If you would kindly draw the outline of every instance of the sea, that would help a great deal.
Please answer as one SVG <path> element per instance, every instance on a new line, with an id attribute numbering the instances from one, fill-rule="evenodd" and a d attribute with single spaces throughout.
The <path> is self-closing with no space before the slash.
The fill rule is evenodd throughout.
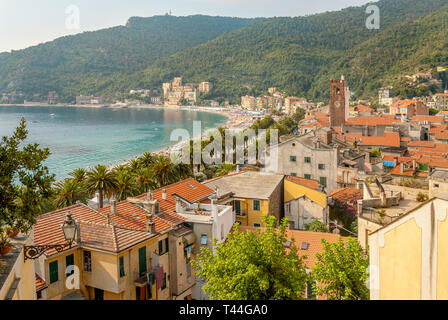
<path id="1" fill-rule="evenodd" d="M 56 174 L 56 180 L 65 179 L 75 168 L 84 168 L 88 169 L 98 164 L 102 164 L 110 166 L 122 163 L 138 156 L 146 152 L 155 152 L 178 142 L 171 141 L 170 137 L 173 130 L 180 128 L 186 129 L 193 138 L 193 121 L 201 121 L 202 131 L 217 127 L 227 122 L 227 117 L 219 114 L 197 111 L 148 108 L 101 108 L 46 106 L 0 106 L 0 137 L 11 135 L 23 116 L 27 122 L 28 137 L 25 143 L 37 143 L 42 147 L 50 148 L 51 155 L 45 162 L 51 173 Z"/>

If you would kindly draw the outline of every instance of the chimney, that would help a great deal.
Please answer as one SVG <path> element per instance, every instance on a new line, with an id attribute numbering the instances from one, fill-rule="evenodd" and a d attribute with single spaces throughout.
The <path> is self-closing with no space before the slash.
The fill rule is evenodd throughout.
<path id="1" fill-rule="evenodd" d="M 212 198 L 211 201 L 211 211 L 213 219 L 216 221 L 218 216 L 218 202 L 216 198 Z"/>
<path id="2" fill-rule="evenodd" d="M 114 215 L 118 215 L 116 205 L 116 201 L 114 198 L 112 201 L 111 199 L 110 206 L 110 214 Z"/>
<path id="3" fill-rule="evenodd" d="M 176 213 L 182 213 L 183 211 L 183 207 L 182 207 L 180 199 L 177 196 L 176 199 L 176 209 L 175 207 Z"/>
<path id="4" fill-rule="evenodd" d="M 215 186 L 215 190 L 216 198 L 219 198 L 219 187 L 217 186 Z"/>
<path id="5" fill-rule="evenodd" d="M 152 190 L 150 190 L 149 192 L 148 190 L 147 198 L 148 196 L 148 200 L 150 200 L 150 201 L 154 199 L 154 195 Z"/>
<path id="6" fill-rule="evenodd" d="M 400 174 L 403 174 L 404 172 L 404 164 L 402 163 L 400 163 Z"/>
<path id="7" fill-rule="evenodd" d="M 155 234 L 156 232 L 155 228 L 155 224 L 152 219 L 152 214 L 147 214 L 146 217 L 146 231 L 151 234 Z"/>
<path id="8" fill-rule="evenodd" d="M 167 193 L 166 189 L 163 189 L 162 192 L 162 198 L 165 202 L 167 199 Z"/>
<path id="9" fill-rule="evenodd" d="M 412 162 L 414 170 L 418 167 L 416 165 L 416 161 L 414 158 Z"/>

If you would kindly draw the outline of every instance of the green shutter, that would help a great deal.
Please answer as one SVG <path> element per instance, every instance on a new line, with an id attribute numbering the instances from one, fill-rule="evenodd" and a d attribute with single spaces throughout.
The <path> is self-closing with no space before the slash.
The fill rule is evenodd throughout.
<path id="1" fill-rule="evenodd" d="M 120 257 L 119 259 L 120 273 L 120 277 L 124 277 L 125 276 L 124 261 L 124 257 Z"/>
<path id="2" fill-rule="evenodd" d="M 58 281 L 58 261 L 54 261 L 49 264 L 50 278 L 50 284 L 51 284 Z"/>
<path id="3" fill-rule="evenodd" d="M 152 299 L 152 285 L 149 284 L 147 285 L 148 299 Z"/>
<path id="4" fill-rule="evenodd" d="M 159 256 L 162 255 L 163 249 L 163 243 L 161 239 L 158 243 L 159 251 Z"/>
<path id="5" fill-rule="evenodd" d="M 70 275 L 74 273 L 74 270 L 70 271 L 72 272 L 67 272 L 67 267 L 74 265 L 74 254 L 73 254 L 66 256 L 66 275 Z"/>
<path id="6" fill-rule="evenodd" d="M 320 185 L 324 187 L 328 186 L 327 185 L 327 181 L 326 177 L 321 177 L 320 180 Z"/>
<path id="7" fill-rule="evenodd" d="M 166 273 L 164 273 L 164 279 L 163 283 L 162 290 L 166 288 L 167 286 L 167 280 Z"/>
<path id="8" fill-rule="evenodd" d="M 165 240 L 166 248 L 166 252 L 169 252 L 169 240 L 167 237 Z"/>
<path id="9" fill-rule="evenodd" d="M 147 269 L 146 256 L 146 246 L 139 249 L 139 273 L 141 274 L 146 273 Z"/>

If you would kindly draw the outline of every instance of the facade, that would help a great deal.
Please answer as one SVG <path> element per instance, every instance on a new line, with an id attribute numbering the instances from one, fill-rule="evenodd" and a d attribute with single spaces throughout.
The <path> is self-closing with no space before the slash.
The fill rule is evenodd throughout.
<path id="1" fill-rule="evenodd" d="M 244 172 L 221 177 L 204 182 L 205 185 L 215 190 L 218 195 L 218 202 L 221 204 L 227 204 L 232 205 L 235 216 L 235 220 L 244 226 L 251 226 L 258 227 L 263 226 L 262 216 L 267 215 L 271 215 L 276 217 L 279 222 L 283 217 L 283 175 L 254 172 Z"/>
<path id="2" fill-rule="evenodd" d="M 102 97 L 88 96 L 81 95 L 76 97 L 76 103 L 77 105 L 92 104 L 101 104 L 102 102 Z"/>
<path id="3" fill-rule="evenodd" d="M 36 293 L 36 281 L 34 261 L 29 259 L 25 260 L 23 247 L 26 245 L 31 245 L 33 242 L 33 232 L 31 231 L 29 235 L 19 235 L 11 240 L 13 247 L 9 253 L 5 255 L 0 255 L 0 300 L 34 300 L 38 299 L 38 295 Z"/>
<path id="4" fill-rule="evenodd" d="M 448 108 L 448 90 L 445 90 L 444 93 L 440 93 L 433 95 L 433 100 L 435 104 L 435 107 L 439 110 Z"/>
<path id="5" fill-rule="evenodd" d="M 429 182 L 429 198 L 432 198 L 445 193 L 448 193 L 448 170 L 436 169 L 430 173 L 430 174 L 428 178 Z"/>
<path id="6" fill-rule="evenodd" d="M 246 96 L 241 97 L 241 105 L 242 109 L 251 110 L 255 110 L 257 106 L 257 101 L 255 97 L 246 95 Z"/>
<path id="7" fill-rule="evenodd" d="M 338 151 L 337 146 L 330 146 L 331 141 L 325 139 L 326 134 L 321 135 L 314 131 L 299 137 L 293 138 L 278 145 L 278 173 L 286 175 L 295 176 L 308 179 L 318 180 L 320 185 L 325 189 L 325 192 L 330 192 L 337 189 L 337 183 Z"/>
<path id="8" fill-rule="evenodd" d="M 379 105 L 388 106 L 392 105 L 395 102 L 393 97 L 392 88 L 390 87 L 386 88 L 380 88 L 379 91 Z"/>
<path id="9" fill-rule="evenodd" d="M 408 119 L 412 119 L 413 116 L 424 115 L 429 115 L 429 109 L 423 102 L 414 100 L 398 100 L 390 106 L 390 114 L 395 116 L 399 116 Z"/>
<path id="10" fill-rule="evenodd" d="M 372 233 L 369 238 L 370 258 L 370 273 L 376 276 L 370 278 L 370 295 L 372 300 L 448 300 L 448 279 L 446 271 L 448 267 L 448 253 L 446 245 L 448 238 L 448 221 L 447 217 L 448 205 L 448 199 L 447 194 L 441 194 L 405 214 L 390 224 Z"/>
<path id="11" fill-rule="evenodd" d="M 201 82 L 199 85 L 199 92 L 202 93 L 209 93 L 213 87 L 212 83 L 210 82 Z"/>
<path id="12" fill-rule="evenodd" d="M 327 195 L 320 190 L 318 181 L 290 176 L 284 178 L 284 197 L 285 217 L 290 220 L 290 230 L 305 230 L 306 225 L 310 224 L 315 220 L 317 220 L 329 227 L 329 212 L 327 202 Z"/>
<path id="13" fill-rule="evenodd" d="M 183 98 L 190 103 L 195 103 L 199 95 L 198 85 L 193 83 L 186 83 L 184 86 L 182 77 L 175 77 L 172 82 L 165 83 L 164 82 L 162 86 L 164 99 L 164 106 L 178 106 Z M 203 89 L 208 87 L 205 85 L 203 85 Z"/>
<path id="14" fill-rule="evenodd" d="M 345 122 L 348 117 L 349 113 L 349 106 L 350 92 L 349 88 L 345 84 L 345 80 L 343 75 L 340 80 L 330 80 L 330 104 L 329 106 L 330 124 L 331 127 L 341 127 Z"/>

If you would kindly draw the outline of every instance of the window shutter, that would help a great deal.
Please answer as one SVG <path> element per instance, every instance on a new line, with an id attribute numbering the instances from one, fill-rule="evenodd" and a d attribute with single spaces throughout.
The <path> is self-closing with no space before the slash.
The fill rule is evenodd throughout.
<path id="1" fill-rule="evenodd" d="M 50 278 L 50 284 L 58 281 L 58 261 L 54 261 L 49 264 Z"/>
<path id="2" fill-rule="evenodd" d="M 73 254 L 66 256 L 66 275 L 70 275 L 74 273 L 74 270 L 72 270 L 69 272 L 67 272 L 67 268 L 74 265 L 74 254 Z"/>
<path id="3" fill-rule="evenodd" d="M 147 271 L 146 256 L 146 246 L 139 249 L 139 273 L 142 274 L 146 272 Z"/>
<path id="4" fill-rule="evenodd" d="M 163 249 L 163 243 L 161 239 L 158 243 L 159 247 L 159 256 L 162 255 Z"/>
<path id="5" fill-rule="evenodd" d="M 124 277 L 125 276 L 124 263 L 124 257 L 120 257 L 119 261 L 120 269 L 120 277 Z"/>
<path id="6" fill-rule="evenodd" d="M 167 238 L 166 237 L 165 242 L 166 252 L 169 252 L 169 239 Z"/>

